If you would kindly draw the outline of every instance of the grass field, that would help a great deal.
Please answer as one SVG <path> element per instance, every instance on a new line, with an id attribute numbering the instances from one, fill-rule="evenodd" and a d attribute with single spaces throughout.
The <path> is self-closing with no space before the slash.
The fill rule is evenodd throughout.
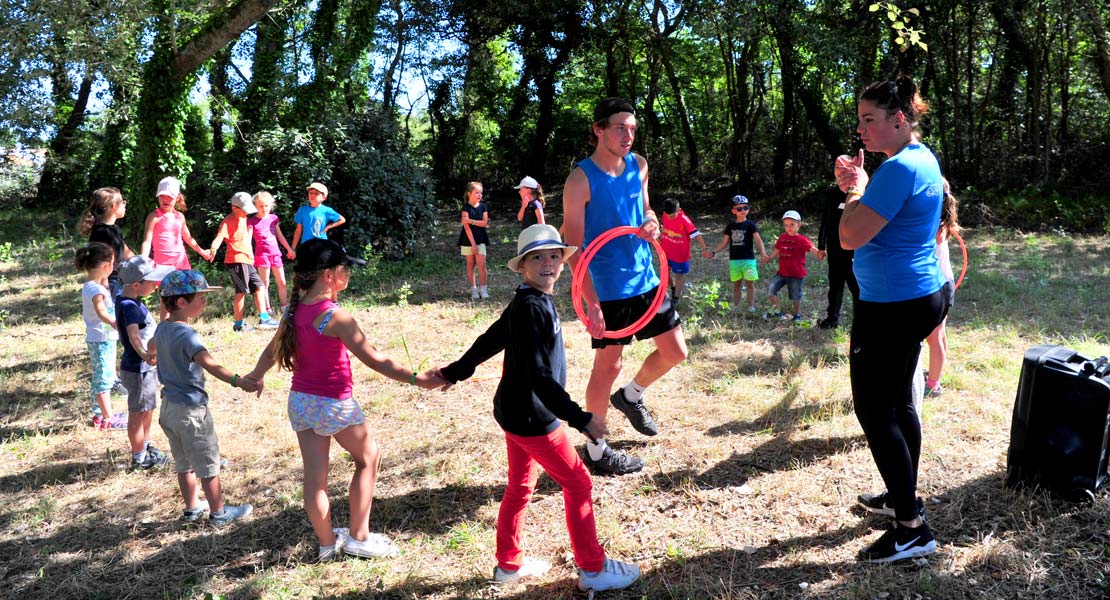
<path id="1" fill-rule="evenodd" d="M 611 442 L 644 458 L 648 466 L 639 475 L 593 479 L 599 535 L 611 556 L 638 562 L 645 576 L 631 589 L 598 597 L 701 599 L 796 598 L 1104 598 L 1110 593 L 1110 500 L 1076 505 L 1003 487 L 1011 414 L 1023 350 L 1036 343 L 1063 343 L 1092 356 L 1109 353 L 1110 238 L 967 230 L 971 268 L 950 320 L 951 353 L 942 397 L 926 401 L 920 489 L 941 549 L 927 560 L 891 566 L 860 565 L 853 557 L 887 525 L 853 508 L 856 494 L 883 488 L 850 405 L 845 332 L 734 317 L 725 312 L 724 261 L 694 260 L 691 295 L 682 310 L 691 357 L 647 391 L 662 434 L 650 439 L 639 436 L 615 410 L 610 416 Z M 544 579 L 525 585 L 491 588 L 496 514 L 504 480 L 504 441 L 490 411 L 501 359 L 446 393 L 419 391 L 356 366 L 356 394 L 385 453 L 370 525 L 401 546 L 395 559 L 315 563 L 316 542 L 301 507 L 300 456 L 284 412 L 289 373 L 274 371 L 260 400 L 209 378 L 210 399 L 228 468 L 221 476 L 228 501 L 255 503 L 251 519 L 222 529 L 179 522 L 182 507 L 172 471 L 129 472 L 126 435 L 88 428 L 87 360 L 80 315 L 79 276 L 72 268 L 73 239 L 49 217 L 0 218 L 0 430 L 0 596 L 15 598 L 584 598 L 577 590 L 558 488 L 544 476 L 530 508 L 525 542 L 528 553 L 556 565 Z M 353 288 L 341 297 L 379 348 L 414 367 L 442 364 L 456 358 L 505 306 L 517 279 L 503 267 L 513 250 L 516 224 L 492 223 L 491 301 L 470 302 L 450 223 L 412 261 L 381 264 L 355 275 Z M 250 369 L 270 335 L 232 333 L 229 292 L 216 293 L 197 328 L 216 360 L 241 373 Z M 569 308 L 569 272 L 560 285 L 571 396 L 581 400 L 592 358 L 587 336 Z M 330 490 L 339 525 L 345 526 L 350 460 L 333 444 Z M 825 266 L 811 262 L 803 309 L 812 322 L 824 307 Z M 652 346 L 639 342 L 627 350 L 623 384 Z M 693 214 L 704 231 L 717 231 L 722 216 Z M 164 448 L 166 439 L 155 425 L 154 442 Z"/>

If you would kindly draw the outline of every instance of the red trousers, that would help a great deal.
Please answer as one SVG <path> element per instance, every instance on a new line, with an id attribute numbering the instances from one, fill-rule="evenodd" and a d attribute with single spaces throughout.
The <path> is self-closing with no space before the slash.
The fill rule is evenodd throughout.
<path id="1" fill-rule="evenodd" d="M 567 526 L 576 563 L 583 570 L 593 572 L 603 570 L 606 556 L 598 541 L 592 505 L 592 482 L 586 468 L 568 437 L 565 427 L 561 426 L 545 436 L 526 437 L 505 433 L 508 458 L 508 481 L 499 512 L 497 524 L 497 562 L 502 569 L 513 571 L 519 569 L 524 556 L 519 543 L 525 512 L 537 482 L 539 473 L 538 467 L 542 467 L 563 490 Z"/>

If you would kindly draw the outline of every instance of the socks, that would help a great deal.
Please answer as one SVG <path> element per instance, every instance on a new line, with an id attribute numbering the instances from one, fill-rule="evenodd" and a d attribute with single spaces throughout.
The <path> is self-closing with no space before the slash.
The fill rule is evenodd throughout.
<path id="1" fill-rule="evenodd" d="M 642 399 L 643 393 L 646 389 L 646 386 L 640 386 L 633 378 L 623 389 L 625 399 L 631 402 L 638 402 Z"/>
<path id="2" fill-rule="evenodd" d="M 600 438 L 596 441 L 587 441 L 586 445 L 586 449 L 590 459 L 596 461 L 601 459 L 607 446 L 604 438 Z"/>
<path id="3" fill-rule="evenodd" d="M 147 451 L 145 447 L 144 450 L 136 453 L 132 453 L 133 461 L 136 462 L 141 463 L 145 461 L 147 457 Z"/>

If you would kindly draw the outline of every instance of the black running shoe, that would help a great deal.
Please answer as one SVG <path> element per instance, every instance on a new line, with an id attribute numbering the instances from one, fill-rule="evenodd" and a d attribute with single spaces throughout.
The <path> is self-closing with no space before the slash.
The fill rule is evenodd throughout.
<path id="1" fill-rule="evenodd" d="M 638 402 L 634 402 L 627 400 L 624 394 L 623 388 L 619 388 L 610 396 L 610 401 L 613 406 L 625 414 L 633 427 L 639 432 L 644 435 L 651 436 L 657 435 L 658 431 L 658 426 L 648 411 L 642 399 Z"/>
<path id="2" fill-rule="evenodd" d="M 820 329 L 836 329 L 839 325 L 838 320 L 833 319 L 829 318 L 821 319 L 817 324 Z"/>
<path id="3" fill-rule="evenodd" d="M 862 561 L 875 563 L 892 562 L 922 556 L 930 555 L 936 552 L 936 543 L 935 538 L 928 525 L 924 523 L 917 528 L 909 528 L 899 524 L 886 532 L 874 543 L 860 552 L 857 557 Z"/>
<path id="4" fill-rule="evenodd" d="M 641 471 L 644 465 L 642 459 L 614 450 L 607 445 L 600 460 L 592 460 L 587 449 L 584 453 L 584 462 L 594 475 L 621 475 Z"/>
<path id="5" fill-rule="evenodd" d="M 884 492 L 880 494 L 872 494 L 868 493 L 860 494 L 857 498 L 859 506 L 873 513 L 888 516 L 892 518 L 896 516 L 895 509 L 889 498 L 888 492 Z M 922 497 L 917 497 L 916 502 L 918 515 L 925 520 L 925 507 Z"/>

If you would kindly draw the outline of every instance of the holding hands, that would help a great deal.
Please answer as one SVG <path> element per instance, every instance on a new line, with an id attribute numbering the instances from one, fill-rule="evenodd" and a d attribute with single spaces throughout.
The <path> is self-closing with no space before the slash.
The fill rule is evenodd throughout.
<path id="1" fill-rule="evenodd" d="M 839 189 L 848 194 L 852 189 L 861 196 L 869 181 L 869 177 L 864 169 L 864 152 L 861 148 L 855 158 L 845 155 L 841 155 L 835 160 L 834 172 Z"/>
<path id="2" fill-rule="evenodd" d="M 446 379 L 442 374 L 439 368 L 433 368 L 419 374 L 414 373 L 414 384 L 424 389 L 438 389 L 441 391 L 445 391 L 453 386 L 453 383 Z"/>

